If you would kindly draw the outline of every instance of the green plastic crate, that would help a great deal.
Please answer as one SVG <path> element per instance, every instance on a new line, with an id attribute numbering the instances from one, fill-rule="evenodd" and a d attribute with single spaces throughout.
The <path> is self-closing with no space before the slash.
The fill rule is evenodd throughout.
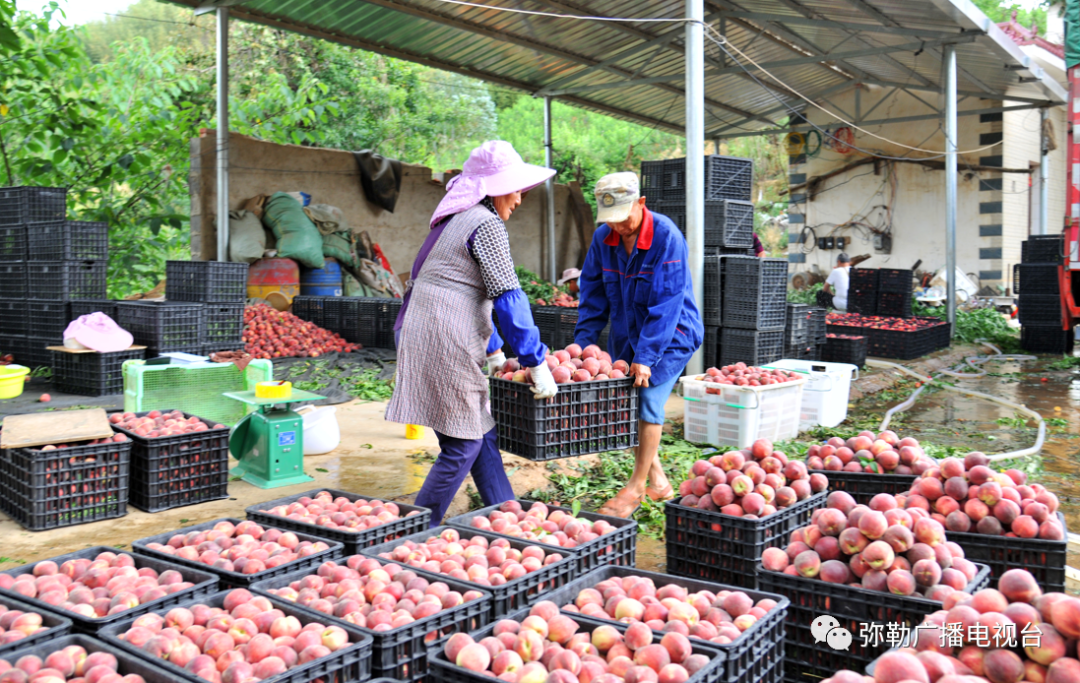
<path id="1" fill-rule="evenodd" d="M 136 412 L 155 410 L 176 410 L 195 415 L 210 421 L 232 426 L 254 409 L 246 404 L 224 397 L 222 393 L 254 390 L 256 383 L 273 380 L 273 368 L 270 360 L 256 359 L 251 361 L 242 374 L 233 363 L 202 363 L 184 366 L 174 365 L 146 365 L 142 360 L 125 361 L 123 368 L 125 395 L 125 411 Z"/>

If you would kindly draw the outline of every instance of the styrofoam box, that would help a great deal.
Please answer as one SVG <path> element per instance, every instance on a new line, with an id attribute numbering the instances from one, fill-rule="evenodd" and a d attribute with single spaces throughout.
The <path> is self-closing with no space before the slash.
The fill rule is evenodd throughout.
<path id="1" fill-rule="evenodd" d="M 720 446 L 749 447 L 756 439 L 765 438 L 774 441 L 794 438 L 798 435 L 800 407 L 807 378 L 803 378 L 790 382 L 759 387 L 727 385 L 701 381 L 702 374 L 682 377 L 684 404 L 684 437 L 687 441 Z"/>
<path id="2" fill-rule="evenodd" d="M 835 363 L 798 359 L 783 359 L 769 364 L 767 367 L 797 371 L 808 375 L 807 383 L 803 391 L 799 424 L 800 431 L 804 431 L 815 426 L 836 427 L 846 418 L 851 384 L 852 380 L 858 378 L 858 369 L 855 365 L 843 363 Z"/>

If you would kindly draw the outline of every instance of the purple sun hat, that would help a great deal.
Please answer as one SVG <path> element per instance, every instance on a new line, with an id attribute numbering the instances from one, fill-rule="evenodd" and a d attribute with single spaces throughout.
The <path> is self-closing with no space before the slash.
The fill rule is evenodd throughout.
<path id="1" fill-rule="evenodd" d="M 543 183 L 555 174 L 555 170 L 525 163 L 509 142 L 501 141 L 488 141 L 473 150 L 464 165 L 462 173 L 450 180 L 446 186 L 447 193 L 439 204 L 430 222 L 430 227 L 434 228 L 442 219 L 470 208 L 487 196 L 495 197 L 512 193 L 516 191 L 525 192 Z"/>

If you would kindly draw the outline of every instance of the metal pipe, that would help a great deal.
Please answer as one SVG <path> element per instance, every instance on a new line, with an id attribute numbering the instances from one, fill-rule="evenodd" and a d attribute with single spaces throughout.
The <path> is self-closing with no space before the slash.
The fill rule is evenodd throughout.
<path id="1" fill-rule="evenodd" d="M 217 7 L 217 129 L 215 137 L 216 143 L 216 227 L 217 261 L 228 261 L 229 229 L 229 161 L 228 155 L 229 129 L 229 105 L 228 30 L 229 9 L 225 7 Z"/>
<path id="2" fill-rule="evenodd" d="M 1048 152 L 1049 146 L 1046 137 L 1047 124 L 1049 112 L 1048 108 L 1043 107 L 1040 111 L 1040 127 L 1039 142 L 1040 146 L 1039 183 L 1039 210 L 1036 234 L 1043 235 L 1049 234 L 1048 219 L 1048 211 L 1049 195 L 1048 191 L 1049 179 L 1049 156 Z"/>
<path id="3" fill-rule="evenodd" d="M 547 179 L 545 184 L 546 210 L 545 230 L 548 255 L 548 280 L 554 283 L 558 279 L 555 250 L 556 246 L 555 207 L 555 184 L 554 177 Z M 552 129 L 551 97 L 544 97 L 544 105 L 545 165 L 549 168 L 554 168 Z"/>
<path id="4" fill-rule="evenodd" d="M 944 77 L 946 157 L 945 162 L 946 208 L 945 224 L 946 230 L 947 314 L 951 330 L 955 328 L 956 314 L 956 269 L 957 190 L 958 177 L 957 158 L 957 67 L 955 45 L 949 44 L 944 47 L 943 65 Z"/>
<path id="5" fill-rule="evenodd" d="M 686 75 L 685 87 L 686 191 L 686 226 L 689 262 L 693 283 L 695 300 L 700 308 L 704 301 L 704 145 L 705 141 L 704 104 L 704 0 L 686 0 L 686 15 L 689 20 L 686 25 L 685 71 Z M 691 374 L 703 372 L 703 357 L 700 347 L 688 363 L 687 370 Z"/>

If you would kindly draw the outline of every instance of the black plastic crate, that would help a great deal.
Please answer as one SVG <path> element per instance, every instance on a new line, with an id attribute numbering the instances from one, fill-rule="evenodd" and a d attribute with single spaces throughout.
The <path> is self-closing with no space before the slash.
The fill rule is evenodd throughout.
<path id="1" fill-rule="evenodd" d="M 910 292 L 906 293 L 883 291 L 878 292 L 877 311 L 876 315 L 903 318 L 908 318 L 912 317 L 912 296 Z"/>
<path id="2" fill-rule="evenodd" d="M 49 367 L 52 361 L 52 352 L 46 347 L 62 345 L 63 340 L 59 338 L 44 338 L 27 336 L 10 338 L 10 346 L 16 363 L 32 368 L 43 367 Z"/>
<path id="3" fill-rule="evenodd" d="M 440 651 L 446 640 L 456 632 L 470 633 L 490 624 L 491 596 L 488 591 L 480 591 L 484 596 L 399 627 L 383 631 L 376 631 L 356 626 L 350 622 L 284 600 L 269 591 L 285 587 L 316 572 L 306 569 L 256 583 L 251 588 L 252 592 L 269 597 L 278 605 L 283 603 L 288 609 L 306 613 L 310 618 L 367 634 L 373 638 L 372 675 L 406 682 L 426 680 L 429 670 L 430 653 Z M 447 578 L 439 579 L 453 590 L 463 594 L 475 587 Z"/>
<path id="4" fill-rule="evenodd" d="M 879 287 L 879 269 L 857 268 L 853 267 L 849 269 L 849 290 L 872 291 L 876 293 Z"/>
<path id="5" fill-rule="evenodd" d="M 1064 256 L 1064 242 L 1062 233 L 1055 235 L 1034 235 L 1022 242 L 1021 257 L 1022 263 L 1042 263 L 1058 265 L 1062 263 Z"/>
<path id="6" fill-rule="evenodd" d="M 41 261 L 59 261 L 64 260 L 87 261 L 108 259 L 108 225 L 104 222 L 93 222 L 61 220 L 62 221 L 35 224 L 27 228 L 28 253 L 30 260 Z"/>
<path id="7" fill-rule="evenodd" d="M 705 368 L 720 366 L 720 344 L 721 328 L 714 326 L 705 326 L 704 337 L 704 341 L 702 346 L 703 360 Z"/>
<path id="8" fill-rule="evenodd" d="M 329 683 L 361 683 L 371 676 L 373 638 L 351 623 L 341 620 L 332 620 L 327 615 L 302 609 L 292 603 L 270 596 L 266 596 L 274 607 L 288 616 L 296 617 L 302 625 L 314 622 L 339 626 L 348 634 L 350 645 L 307 663 L 297 664 L 281 674 L 260 679 L 269 683 L 303 683 L 319 680 Z M 167 672 L 167 680 L 189 683 L 206 683 L 204 679 L 165 659 L 156 658 L 151 654 L 124 641 L 119 637 L 132 626 L 134 619 L 127 618 L 102 630 L 100 636 L 105 642 L 142 660 L 154 662 Z M 196 605 L 206 605 L 212 608 L 221 608 L 229 591 L 225 590 L 208 596 L 185 600 L 180 606 L 190 608 Z M 155 613 L 165 616 L 166 612 L 159 609 Z"/>
<path id="9" fill-rule="evenodd" d="M 725 296 L 723 304 L 722 326 L 726 327 L 761 331 L 778 330 L 783 331 L 785 327 L 785 302 L 783 296 L 778 293 L 774 293 L 770 296 L 763 296 L 757 301 L 742 300 L 734 297 Z"/>
<path id="10" fill-rule="evenodd" d="M 724 199 L 717 201 L 707 201 L 705 209 L 704 242 L 705 246 L 727 248 L 748 249 L 753 246 L 753 228 L 755 208 L 753 202 L 728 199 Z"/>
<path id="11" fill-rule="evenodd" d="M 402 299 L 373 297 L 353 297 L 356 302 L 356 313 L 350 320 L 342 321 L 341 325 L 352 330 L 351 336 L 355 337 L 354 341 L 365 348 L 395 348 L 393 328 L 402 304 Z M 333 324 L 328 318 L 327 324 Z"/>
<path id="12" fill-rule="evenodd" d="M 359 530 L 355 532 L 332 529 L 282 517 L 265 512 L 275 507 L 287 506 L 305 497 L 314 498 L 319 492 L 326 491 L 336 498 L 343 497 L 353 501 L 360 499 L 386 501 L 382 498 L 324 488 L 319 488 L 298 494 L 251 505 L 245 511 L 247 519 L 266 525 L 298 532 L 343 543 L 343 554 L 350 555 L 356 554 L 362 549 L 397 539 L 430 528 L 431 514 L 430 509 L 395 502 L 402 518 L 370 529 Z M 403 516 L 413 512 L 418 513 L 411 516 Z"/>
<path id="13" fill-rule="evenodd" d="M 4 614 L 10 611 L 31 612 L 39 614 L 42 618 L 43 629 L 33 634 L 9 643 L 0 644 L 0 658 L 8 658 L 11 653 L 16 652 L 22 653 L 28 649 L 42 646 L 65 637 L 72 631 L 72 622 L 68 619 L 47 610 L 33 607 L 23 602 L 4 596 L 0 596 L 0 607 L 4 607 Z M 19 657 L 15 657 L 10 661 L 16 661 Z"/>
<path id="14" fill-rule="evenodd" d="M 785 319 L 785 346 L 805 346 L 811 343 L 810 331 L 809 306 L 795 303 L 787 303 Z"/>
<path id="15" fill-rule="evenodd" d="M 584 573 L 603 565 L 635 566 L 638 523 L 631 519 L 623 519 L 584 511 L 580 511 L 575 515 L 571 509 L 544 503 L 552 513 L 557 510 L 577 518 L 595 522 L 599 520 L 605 521 L 614 527 L 613 531 L 593 540 L 581 544 L 572 549 L 578 557 L 578 573 Z M 470 524 L 473 518 L 485 516 L 498 509 L 500 505 L 494 505 L 446 520 L 446 525 L 471 532 L 477 530 Z M 534 501 L 518 500 L 524 509 L 528 510 Z M 511 540 L 521 540 L 514 537 L 492 532 L 486 532 Z"/>
<path id="16" fill-rule="evenodd" d="M 990 585 L 996 588 L 999 577 L 1010 569 L 1024 569 L 1030 572 L 1044 592 L 1064 592 L 1066 583 L 1067 539 L 1068 528 L 1064 517 L 1059 511 L 1056 516 L 1066 533 L 1066 540 L 1052 541 L 1036 538 L 1025 538 L 989 535 L 972 532 L 965 533 L 949 531 L 947 535 L 949 541 L 955 541 L 964 551 L 967 560 L 990 566 Z"/>
<path id="17" fill-rule="evenodd" d="M 0 226 L 0 261 L 25 261 L 28 256 L 28 250 L 27 227 L 22 225 L 14 226 Z"/>
<path id="18" fill-rule="evenodd" d="M 75 320 L 82 316 L 97 312 L 103 313 L 115 320 L 117 316 L 117 301 L 105 299 L 73 300 L 68 302 L 71 320 Z"/>
<path id="19" fill-rule="evenodd" d="M 942 603 L 919 596 L 903 596 L 772 571 L 762 570 L 759 577 L 762 590 L 783 595 L 789 599 L 785 628 L 785 680 L 791 683 L 811 683 L 832 676 L 841 669 L 860 671 L 891 647 L 882 638 L 878 644 L 866 643 L 860 633 L 864 624 L 902 624 L 912 631 L 928 615 L 942 609 Z M 832 616 L 852 634 L 851 647 L 845 650 L 835 650 L 824 641 L 817 641 L 811 630 L 816 619 L 824 615 Z M 986 587 L 989 581 L 989 568 L 978 564 L 978 573 L 964 590 L 971 593 Z"/>
<path id="20" fill-rule="evenodd" d="M 25 299 L 27 295 L 27 276 L 26 263 L 21 261 L 0 261 L 0 299 L 10 300 L 15 299 Z"/>
<path id="21" fill-rule="evenodd" d="M 641 570 L 633 567 L 608 566 L 598 568 L 544 597 L 562 608 L 573 604 L 578 594 L 584 589 L 594 587 L 602 581 L 613 578 L 636 577 L 651 579 L 657 589 L 667 585 L 677 585 L 692 593 L 704 591 L 717 593 L 723 590 L 738 590 L 744 592 L 756 603 L 765 599 L 775 600 L 777 605 L 748 629 L 735 642 L 724 644 L 694 640 L 690 641 L 718 651 L 724 654 L 713 677 L 724 683 L 753 683 L 764 680 L 780 682 L 783 674 L 775 670 L 772 676 L 762 677 L 778 657 L 782 657 L 785 615 L 789 601 L 785 596 L 711 582 Z M 572 610 L 564 610 L 564 614 L 573 617 L 580 615 Z M 591 621 L 605 621 L 599 617 L 586 617 Z M 655 631 L 663 636 L 664 631 Z"/>
<path id="22" fill-rule="evenodd" d="M 621 378 L 560 385 L 558 395 L 537 401 L 529 385 L 496 378 L 489 378 L 490 410 L 498 429 L 500 450 L 534 461 L 542 461 L 631 448 L 638 445 L 638 392 L 633 386 L 633 378 Z"/>
<path id="23" fill-rule="evenodd" d="M 878 294 L 874 291 L 861 291 L 849 290 L 847 305 L 847 311 L 869 316 L 873 316 L 878 314 Z"/>
<path id="24" fill-rule="evenodd" d="M 138 302 L 118 301 L 117 306 L 117 323 L 133 335 L 135 344 L 147 346 L 154 353 L 179 351 L 189 352 L 193 349 L 200 350 L 203 342 L 203 303 L 153 302 Z"/>
<path id="25" fill-rule="evenodd" d="M 863 330 L 868 338 L 868 355 L 884 358 L 891 358 L 905 360 L 912 360 L 929 354 L 936 350 L 941 335 L 940 330 L 945 324 L 908 331 L 871 328 Z"/>
<path id="26" fill-rule="evenodd" d="M 1058 265 L 1034 264 L 1026 264 L 1022 263 L 1013 265 L 1013 290 L 1015 294 L 1024 294 L 1048 296 L 1056 296 L 1060 293 L 1059 278 L 1059 269 Z"/>
<path id="27" fill-rule="evenodd" d="M 123 394 L 124 388 L 122 367 L 125 360 L 144 359 L 145 349 L 131 349 L 121 351 L 104 353 L 98 352 L 84 352 L 74 353 L 59 351 L 52 351 L 52 384 L 56 391 L 69 394 L 88 396 L 102 396 Z"/>
<path id="28" fill-rule="evenodd" d="M 13 448 L 0 450 L 0 501 L 10 516 L 27 530 L 38 531 L 121 517 L 126 515 L 131 441 L 121 443 L 89 444 L 46 451 L 39 448 Z"/>
<path id="29" fill-rule="evenodd" d="M 343 297 L 327 297 L 324 303 L 324 318 L 331 321 L 336 321 L 336 326 L 328 329 L 339 334 L 347 341 L 355 343 L 359 331 L 357 321 L 359 310 L 359 299 L 355 297 Z"/>
<path id="30" fill-rule="evenodd" d="M 786 297 L 787 263 L 785 259 L 762 258 L 743 256 L 727 256 L 724 261 L 724 283 L 722 323 L 725 328 L 732 327 L 755 330 L 783 330 L 786 311 Z"/>
<path id="31" fill-rule="evenodd" d="M 681 497 L 665 503 L 665 530 L 668 573 L 693 578 L 719 582 L 752 589 L 758 588 L 758 566 L 762 552 L 768 547 L 784 547 L 791 531 L 808 523 L 814 510 L 825 506 L 827 494 L 822 491 L 762 519 L 748 519 L 681 505 Z"/>
<path id="32" fill-rule="evenodd" d="M 849 363 L 861 369 L 865 365 L 867 350 L 867 337 L 859 335 L 829 335 L 822 347 L 821 360 L 828 362 Z"/>
<path id="33" fill-rule="evenodd" d="M 1023 294 L 1018 297 L 1018 319 L 1021 325 L 1060 325 L 1062 318 L 1062 306 L 1060 297 L 1056 295 Z"/>
<path id="34" fill-rule="evenodd" d="M 721 329 L 720 346 L 720 365 L 728 365 L 741 362 L 757 366 L 766 364 L 779 359 L 783 352 L 783 329 L 772 331 L 758 331 L 725 327 Z"/>
<path id="35" fill-rule="evenodd" d="M 820 345 L 825 343 L 827 331 L 826 324 L 827 309 L 815 306 L 809 308 L 810 332 L 810 336 L 815 343 Z"/>
<path id="36" fill-rule="evenodd" d="M 909 294 L 910 295 L 913 289 L 913 271 L 908 269 L 887 269 L 883 268 L 878 270 L 878 288 L 879 292 L 893 292 Z"/>
<path id="37" fill-rule="evenodd" d="M 187 601 L 208 596 L 218 590 L 218 578 L 212 574 L 173 563 L 132 554 L 135 569 L 149 568 L 159 573 L 170 570 L 178 571 L 185 582 L 193 583 L 192 587 L 168 594 L 156 600 L 143 603 L 123 612 L 102 617 L 86 617 L 78 613 L 66 611 L 35 598 L 27 598 L 8 589 L 0 588 L 0 593 L 18 599 L 39 609 L 49 609 L 62 614 L 73 623 L 73 630 L 78 633 L 95 634 L 107 627 L 124 621 L 131 620 L 143 614 L 169 609 Z M 69 560 L 86 559 L 92 560 L 103 553 L 125 554 L 110 546 L 96 546 L 42 560 L 55 562 L 58 566 Z M 38 563 L 34 562 L 2 572 L 15 577 L 24 574 L 31 574 Z"/>
<path id="38" fill-rule="evenodd" d="M 863 472 L 816 470 L 810 470 L 811 473 L 817 472 L 827 476 L 829 483 L 828 491 L 845 491 L 853 497 L 857 503 L 866 505 L 876 495 L 883 493 L 891 495 L 906 494 L 918 478 L 916 475 L 893 474 L 882 474 Z M 952 540 L 950 531 L 949 540 Z"/>
<path id="39" fill-rule="evenodd" d="M 106 299 L 107 277 L 107 261 L 102 261 L 26 261 L 27 298 L 50 300 L 91 299 Z"/>
<path id="40" fill-rule="evenodd" d="M 325 329 L 327 301 L 332 297 L 314 296 L 297 296 L 293 298 L 291 310 L 292 314 L 303 320 L 310 322 Z"/>
<path id="41" fill-rule="evenodd" d="M 665 160 L 655 160 L 653 161 L 642 161 L 640 174 L 641 178 L 640 183 L 640 195 L 647 197 L 650 201 L 650 205 L 655 203 L 662 198 Z"/>
<path id="42" fill-rule="evenodd" d="M 254 574 L 247 574 L 235 571 L 230 571 L 172 555 L 146 547 L 153 543 L 168 545 L 170 539 L 176 535 L 184 535 L 191 532 L 211 531 L 217 523 L 228 522 L 237 525 L 243 521 L 235 518 L 223 518 L 140 539 L 132 542 L 132 550 L 136 554 L 190 567 L 216 575 L 222 588 L 247 588 L 257 582 L 292 573 L 304 569 L 316 568 L 326 561 L 339 559 L 344 556 L 343 547 L 340 543 L 300 533 L 294 532 L 300 541 L 323 542 L 330 546 L 327 549 Z M 278 528 L 261 525 L 265 528 Z"/>
<path id="43" fill-rule="evenodd" d="M 71 646 L 83 647 L 87 654 L 106 653 L 115 657 L 117 664 L 117 672 L 127 680 L 128 675 L 140 676 L 145 683 L 165 683 L 172 680 L 165 670 L 140 657 L 136 657 L 122 650 L 91 636 L 77 634 L 66 634 L 60 637 L 29 645 L 22 645 L 30 639 L 25 639 L 12 644 L 20 647 L 0 655 L 10 663 L 14 663 L 24 656 L 34 656 L 43 661 L 51 654 Z"/>
<path id="44" fill-rule="evenodd" d="M 743 201 L 752 201 L 754 170 L 752 159 L 715 155 L 707 155 L 705 161 L 705 195 L 707 200 L 718 200 L 723 199 Z"/>
<path id="45" fill-rule="evenodd" d="M 244 326 L 244 303 L 219 303 L 207 303 L 203 309 L 203 315 L 204 339 L 206 343 L 215 343 L 238 344 L 242 342 L 242 338 Z"/>
<path id="46" fill-rule="evenodd" d="M 208 430 L 200 432 L 151 438 L 114 425 L 115 430 L 124 434 L 131 440 L 131 487 L 129 499 L 131 504 L 147 512 L 154 512 L 221 499 L 228 498 L 228 446 L 229 428 L 199 417 Z M 134 414 L 143 418 L 153 412 L 172 412 L 168 411 L 145 411 Z M 194 416 L 183 412 L 185 420 Z"/>
<path id="47" fill-rule="evenodd" d="M 1024 325 L 1021 329 L 1021 349 L 1033 353 L 1061 354 L 1070 352 L 1073 348 L 1074 342 L 1074 332 L 1070 330 L 1062 330 L 1060 325 Z"/>
<path id="48" fill-rule="evenodd" d="M 67 190 L 63 188 L 26 186 L 0 188 L 0 225 L 23 225 L 31 223 L 51 222 L 64 220 L 66 216 L 66 198 Z"/>
<path id="49" fill-rule="evenodd" d="M 47 300 L 34 299 L 26 301 L 28 331 L 26 335 L 35 337 L 63 339 L 63 334 L 72 319 L 70 315 L 67 302 L 62 300 Z"/>
<path id="50" fill-rule="evenodd" d="M 0 299 L 0 332 L 6 337 L 22 337 L 27 335 L 29 331 L 29 320 L 27 316 L 27 304 L 25 300 L 10 300 Z"/>
<path id="51" fill-rule="evenodd" d="M 717 255 L 704 256 L 704 305 L 702 309 L 703 324 L 707 325 L 718 326 L 722 324 L 723 311 L 722 307 L 724 288 L 723 268 L 726 257 Z"/>
<path id="52" fill-rule="evenodd" d="M 543 566 L 538 570 L 498 586 L 486 586 L 462 579 L 456 579 L 478 590 L 486 591 L 492 594 L 492 620 L 497 619 L 549 598 L 550 592 L 568 584 L 578 573 L 578 558 L 572 549 L 565 549 L 547 544 L 516 539 L 509 540 L 510 547 L 522 550 L 533 545 L 540 547 L 548 554 L 557 553 L 563 555 L 563 559 Z M 451 529 L 458 532 L 462 538 L 479 536 L 489 540 L 503 539 L 507 537 L 477 529 L 463 529 L 447 526 L 440 526 L 393 541 L 363 549 L 360 554 L 387 562 L 398 562 L 390 557 L 381 557 L 379 553 L 388 554 L 408 540 L 422 545 L 427 539 L 440 535 L 444 530 Z M 407 568 L 434 581 L 440 581 L 449 577 L 444 574 L 404 565 Z"/>
<path id="53" fill-rule="evenodd" d="M 200 352 L 201 355 L 209 357 L 214 353 L 229 351 L 246 351 L 246 345 L 242 342 L 212 342 L 203 345 Z"/>
<path id="54" fill-rule="evenodd" d="M 243 303 L 247 297 L 248 264 L 211 261 L 166 261 L 166 298 L 170 300 L 209 303 Z"/>

